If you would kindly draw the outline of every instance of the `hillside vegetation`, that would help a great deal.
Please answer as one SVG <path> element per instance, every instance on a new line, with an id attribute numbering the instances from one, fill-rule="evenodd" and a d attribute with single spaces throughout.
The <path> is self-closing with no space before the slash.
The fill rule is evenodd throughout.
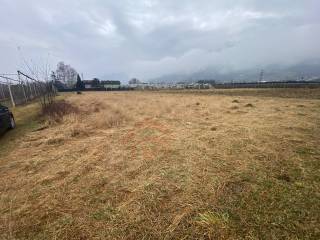
<path id="1" fill-rule="evenodd" d="M 320 167 L 320 99 L 314 99 L 243 96 L 240 92 L 232 96 L 211 94 L 147 92 L 112 92 L 84 93 L 80 95 L 67 95 L 44 113 L 38 126 L 25 132 L 0 158 L 0 239 L 318 239 L 320 218 Z M 23 120 L 23 115 L 19 115 L 18 126 Z"/>

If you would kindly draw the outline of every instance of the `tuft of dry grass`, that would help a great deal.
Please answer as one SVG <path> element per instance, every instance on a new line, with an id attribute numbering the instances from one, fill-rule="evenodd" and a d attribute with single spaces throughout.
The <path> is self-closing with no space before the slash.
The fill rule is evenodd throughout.
<path id="1" fill-rule="evenodd" d="M 254 105 L 250 103 L 249 103 L 244 106 L 246 107 L 254 107 Z"/>
<path id="2" fill-rule="evenodd" d="M 64 116 L 71 114 L 75 114 L 79 112 L 79 110 L 77 106 L 71 104 L 63 99 L 53 102 L 53 103 L 42 108 L 42 113 L 41 111 L 42 116 L 46 118 L 50 121 L 56 122 L 60 122 Z"/>
<path id="3" fill-rule="evenodd" d="M 319 232 L 319 185 L 320 102 L 316 99 L 263 97 L 237 95 L 239 110 L 230 110 L 235 104 L 233 95 L 207 95 L 186 93 L 144 92 L 99 92 L 69 95 L 64 97 L 69 110 L 60 115 L 54 124 L 46 124 L 29 131 L 15 142 L 15 148 L 7 150 L 0 158 L 0 238 L 5 239 L 317 239 Z M 250 102 L 254 107 L 245 108 Z"/>

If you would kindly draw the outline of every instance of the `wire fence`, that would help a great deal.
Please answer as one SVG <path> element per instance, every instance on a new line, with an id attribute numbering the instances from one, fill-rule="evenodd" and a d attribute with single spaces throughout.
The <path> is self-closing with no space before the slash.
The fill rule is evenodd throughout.
<path id="1" fill-rule="evenodd" d="M 22 72 L 18 71 L 17 74 L 0 74 L 0 103 L 4 105 L 13 107 L 27 103 L 33 101 L 37 99 L 40 100 L 41 104 L 44 105 L 51 103 L 57 91 L 52 82 L 44 81 L 40 81 L 33 78 L 27 75 Z"/>

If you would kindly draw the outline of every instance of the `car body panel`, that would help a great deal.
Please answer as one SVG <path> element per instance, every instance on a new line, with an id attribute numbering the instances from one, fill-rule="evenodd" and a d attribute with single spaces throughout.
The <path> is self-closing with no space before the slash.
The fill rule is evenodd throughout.
<path id="1" fill-rule="evenodd" d="M 11 125 L 10 124 L 11 116 L 13 116 L 11 112 L 10 112 L 8 108 L 2 105 L 0 105 L 0 133 L 4 133 L 8 128 L 10 128 Z"/>

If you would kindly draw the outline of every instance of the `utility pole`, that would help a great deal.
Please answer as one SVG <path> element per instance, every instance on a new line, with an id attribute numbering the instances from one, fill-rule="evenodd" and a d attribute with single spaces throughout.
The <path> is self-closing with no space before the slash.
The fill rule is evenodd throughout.
<path id="1" fill-rule="evenodd" d="M 264 77 L 264 70 L 262 69 L 260 73 L 259 79 L 259 83 L 261 83 L 263 81 Z"/>

